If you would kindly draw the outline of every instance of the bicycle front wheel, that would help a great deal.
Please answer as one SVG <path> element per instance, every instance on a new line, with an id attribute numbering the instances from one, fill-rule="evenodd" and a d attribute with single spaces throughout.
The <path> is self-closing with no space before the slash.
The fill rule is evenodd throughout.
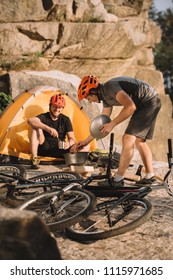
<path id="1" fill-rule="evenodd" d="M 50 192 L 45 192 L 27 201 L 18 208 L 21 210 L 30 210 L 34 211 L 41 217 L 48 227 L 52 230 L 60 230 L 64 229 L 69 226 L 80 221 L 92 213 L 95 208 L 96 204 L 96 199 L 95 195 L 87 191 L 77 188 L 73 190 L 69 190 L 65 192 L 59 197 L 55 197 L 58 196 L 58 192 L 61 191 L 61 187 L 55 190 Z M 50 202 L 53 197 L 57 198 L 52 205 Z"/>
<path id="2" fill-rule="evenodd" d="M 171 169 L 173 168 L 171 167 L 170 171 L 169 169 L 164 178 L 163 185 L 164 186 L 165 186 L 167 193 L 171 196 L 173 196 L 173 173 Z"/>
<path id="3" fill-rule="evenodd" d="M 111 199 L 104 202 L 98 203 L 93 213 L 85 219 L 78 223 L 66 229 L 67 236 L 75 240 L 80 241 L 94 240 L 103 239 L 126 233 L 127 232 L 132 230 L 141 225 L 148 220 L 151 216 L 153 212 L 153 208 L 151 203 L 145 199 L 131 199 L 123 203 L 119 204 L 117 203 L 117 199 Z"/>

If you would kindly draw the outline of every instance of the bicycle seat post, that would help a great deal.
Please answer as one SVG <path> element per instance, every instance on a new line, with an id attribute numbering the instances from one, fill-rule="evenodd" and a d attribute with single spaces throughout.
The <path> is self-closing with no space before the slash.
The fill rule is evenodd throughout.
<path id="1" fill-rule="evenodd" d="M 173 166 L 172 151 L 172 140 L 170 139 L 168 139 L 168 151 L 167 155 L 169 168 L 171 168 Z"/>
<path id="2" fill-rule="evenodd" d="M 111 174 L 111 163 L 112 155 L 113 147 L 114 137 L 114 133 L 111 133 L 110 138 L 109 154 L 108 162 L 107 171 L 108 180 L 110 178 Z"/>

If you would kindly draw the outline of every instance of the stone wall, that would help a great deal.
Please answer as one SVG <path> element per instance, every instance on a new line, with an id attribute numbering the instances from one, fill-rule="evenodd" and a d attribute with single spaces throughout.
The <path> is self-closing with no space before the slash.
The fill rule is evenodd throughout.
<path id="1" fill-rule="evenodd" d="M 102 83 L 112 77 L 122 75 L 127 75 L 142 79 L 151 84 L 161 95 L 163 106 L 157 122 L 157 126 L 154 140 L 150 144 L 154 155 L 154 159 L 159 160 L 166 159 L 166 139 L 172 136 L 171 102 L 164 92 L 163 79 L 162 74 L 155 69 L 153 51 L 156 44 L 160 42 L 161 36 L 161 32 L 158 26 L 148 18 L 148 11 L 151 4 L 152 0 L 101 0 L 29 0 L 14 0 L 13 3 L 9 0 L 1 0 L 0 5 L 0 58 L 1 76 L 6 73 L 11 74 L 12 70 L 18 72 L 25 70 L 44 71 L 58 70 L 68 74 L 72 74 L 80 78 L 87 74 L 97 75 Z M 115 129 L 116 143 L 121 145 L 121 136 L 123 132 L 124 124 Z M 0 91 L 5 87 L 8 91 L 11 87 L 7 85 L 4 77 L 0 79 Z M 26 85 L 22 82 L 16 81 L 19 86 L 18 90 Z M 89 115 L 92 119 L 95 115 L 88 110 Z M 118 109 L 114 108 L 114 115 L 118 113 Z M 34 85 L 37 83 L 33 80 Z"/>

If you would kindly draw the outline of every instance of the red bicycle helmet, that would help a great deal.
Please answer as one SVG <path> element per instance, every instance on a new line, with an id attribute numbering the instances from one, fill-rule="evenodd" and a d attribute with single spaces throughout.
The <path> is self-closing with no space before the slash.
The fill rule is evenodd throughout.
<path id="1" fill-rule="evenodd" d="M 98 78 L 91 75 L 87 75 L 89 76 L 82 77 L 84 78 L 82 79 L 78 88 L 78 100 L 80 101 L 87 97 L 88 94 L 90 94 L 90 89 L 95 88 L 97 88 L 99 84 L 99 80 Z"/>
<path id="2" fill-rule="evenodd" d="M 65 107 L 66 103 L 65 99 L 61 94 L 58 94 L 54 95 L 50 98 L 50 102 L 48 103 L 51 104 L 56 105 L 61 107 Z"/>

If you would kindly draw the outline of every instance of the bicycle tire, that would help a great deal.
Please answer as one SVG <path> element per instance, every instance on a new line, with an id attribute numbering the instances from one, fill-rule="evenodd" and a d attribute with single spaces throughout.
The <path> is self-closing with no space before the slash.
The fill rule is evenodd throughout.
<path id="1" fill-rule="evenodd" d="M 7 164 L 1 163 L 0 166 L 0 172 L 5 173 L 7 173 L 9 175 L 19 175 L 23 177 L 24 178 L 26 178 L 26 171 L 23 167 L 16 164 Z"/>
<path id="2" fill-rule="evenodd" d="M 74 172 L 62 171 L 63 172 L 59 171 L 61 172 L 55 172 L 47 173 L 40 175 L 35 176 L 30 178 L 30 180 L 38 182 L 44 182 L 49 180 L 54 181 L 63 179 L 61 180 L 65 181 L 63 180 L 76 179 L 83 179 L 83 177 L 79 174 Z M 67 183 L 69 182 L 68 180 Z"/>
<path id="3" fill-rule="evenodd" d="M 83 178 L 80 174 L 73 172 L 59 171 L 61 172 L 54 172 L 46 173 L 29 178 L 29 180 L 33 181 L 34 182 L 42 183 L 50 181 L 50 185 L 45 186 L 47 185 L 40 186 L 38 187 L 34 185 L 27 188 L 24 187 L 20 189 L 20 187 L 13 190 L 12 189 L 12 193 L 11 200 L 9 196 L 8 199 L 9 203 L 10 202 L 12 206 L 17 204 L 18 205 L 25 200 L 27 200 L 34 196 L 38 195 L 38 194 L 46 191 L 50 191 L 56 188 L 57 188 L 57 184 L 54 185 L 55 182 L 58 181 L 58 187 L 63 186 L 69 184 L 69 180 L 82 180 Z"/>
<path id="4" fill-rule="evenodd" d="M 115 215 L 114 219 L 117 219 L 117 223 L 111 227 L 109 227 L 107 219 L 105 215 L 105 211 L 112 207 L 112 203 L 117 200 L 113 199 L 97 204 L 94 212 L 84 220 L 66 229 L 66 233 L 69 238 L 79 241 L 86 241 L 93 240 L 104 239 L 123 234 L 132 230 L 138 227 L 148 220 L 152 216 L 153 212 L 153 206 L 148 200 L 144 199 L 135 199 L 129 199 L 128 204 L 120 205 L 120 204 L 112 210 L 113 214 Z M 144 211 L 137 213 L 137 210 L 134 213 L 133 209 L 127 208 L 129 207 L 134 207 L 139 210 L 144 210 Z M 100 228 L 98 227 L 100 222 Z"/>
<path id="5" fill-rule="evenodd" d="M 169 169 L 166 174 L 164 178 L 163 185 L 166 189 L 167 193 L 171 196 L 173 196 L 173 175 L 171 169 Z"/>
<path id="6" fill-rule="evenodd" d="M 49 201 L 56 195 L 59 189 L 60 192 L 61 188 L 57 188 L 57 190 L 52 191 L 43 193 L 27 201 L 18 208 L 21 210 L 31 210 L 37 213 L 42 219 L 49 228 L 53 231 L 55 230 L 58 231 L 62 230 L 71 225 L 78 222 L 86 217 L 94 211 L 96 204 L 96 199 L 95 195 L 89 192 L 79 188 L 72 189 L 65 192 L 59 198 L 54 205 L 56 208 L 56 216 L 52 216 L 52 212 Z M 57 212 L 58 208 L 60 212 Z M 71 204 L 70 202 L 71 199 Z"/>
<path id="7" fill-rule="evenodd" d="M 0 173 L 4 173 L 1 175 L 0 176 L 0 194 L 3 194 L 7 192 L 6 182 L 6 178 L 5 174 L 12 176 L 18 176 L 18 175 L 22 178 L 26 178 L 26 170 L 22 167 L 18 165 L 14 164 L 1 163 L 0 166 Z"/>

